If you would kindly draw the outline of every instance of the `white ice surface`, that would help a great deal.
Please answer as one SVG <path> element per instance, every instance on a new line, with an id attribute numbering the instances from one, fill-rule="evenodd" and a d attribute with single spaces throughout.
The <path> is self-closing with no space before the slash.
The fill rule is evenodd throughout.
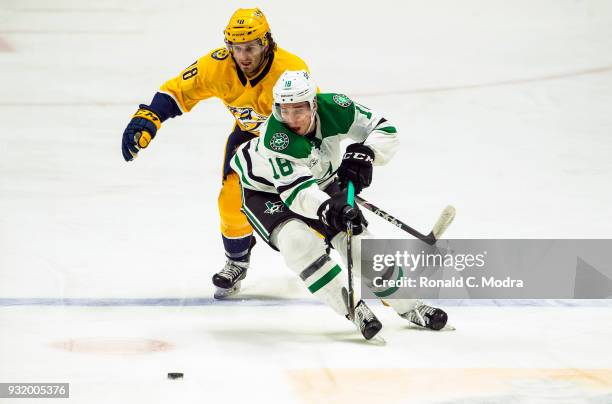
<path id="1" fill-rule="evenodd" d="M 445 204 L 454 204 L 459 212 L 448 237 L 536 237 L 580 238 L 612 236 L 612 3 L 605 1 L 442 1 L 430 2 L 261 2 L 279 45 L 304 57 L 323 91 L 342 92 L 383 113 L 399 127 L 403 146 L 395 161 L 375 172 L 374 185 L 363 195 L 420 229 L 428 229 Z M 224 143 L 233 121 L 218 100 L 204 101 L 191 113 L 165 123 L 154 142 L 135 162 L 125 163 L 120 154 L 120 135 L 139 102 L 148 103 L 159 85 L 209 50 L 222 45 L 221 30 L 232 11 L 244 3 L 133 1 L 0 1 L 0 299 L 52 298 L 113 299 L 148 298 L 209 299 L 212 295 L 210 277 L 223 263 L 216 202 Z M 375 307 L 385 325 L 383 346 L 362 343 L 350 324 L 311 300 L 300 281 L 285 268 L 280 258 L 262 243 L 254 251 L 251 270 L 245 284 L 245 302 L 232 305 L 149 307 L 0 306 L 0 381 L 70 381 L 72 402 L 198 402 L 214 400 L 284 402 L 359 401 L 376 396 L 389 402 L 425 402 L 429 391 L 431 402 L 610 402 L 612 366 L 610 307 L 447 307 L 457 331 L 436 334 L 411 330 L 386 308 Z M 506 384 L 491 392 L 482 373 L 514 368 L 527 369 L 523 378 L 499 372 Z M 382 237 L 403 237 L 394 227 L 371 216 L 371 229 Z M 536 369 L 575 369 L 584 379 L 559 377 Z M 481 383 L 472 391 L 445 389 L 450 374 L 465 385 Z M 148 340 L 167 342 L 168 350 L 149 353 Z M 362 369 L 365 376 L 347 390 L 351 369 Z M 184 382 L 165 381 L 168 371 L 185 371 Z M 370 380 L 384 374 L 391 393 Z M 409 383 L 423 374 L 419 389 Z"/>

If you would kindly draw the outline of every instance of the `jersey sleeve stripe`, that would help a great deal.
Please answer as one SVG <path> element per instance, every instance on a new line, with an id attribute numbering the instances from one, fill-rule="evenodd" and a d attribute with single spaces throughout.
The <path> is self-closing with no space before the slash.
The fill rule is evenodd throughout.
<path id="1" fill-rule="evenodd" d="M 380 128 L 375 128 L 375 130 L 381 131 L 386 133 L 389 134 L 393 134 L 397 133 L 397 129 L 395 127 L 391 126 L 386 126 L 388 127 Z"/>
<path id="2" fill-rule="evenodd" d="M 251 146 L 251 143 L 249 142 L 246 147 L 242 149 L 242 153 L 246 162 L 247 166 L 247 171 L 248 177 L 258 182 L 269 186 L 273 186 L 273 184 L 269 181 L 262 177 L 254 175 L 252 171 L 252 167 L 253 167 L 250 155 L 249 156 L 248 150 Z"/>
<path id="3" fill-rule="evenodd" d="M 276 188 L 278 193 L 281 194 L 286 191 L 308 180 L 314 178 L 311 176 L 303 176 L 298 178 L 289 184 L 279 186 Z"/>
<path id="4" fill-rule="evenodd" d="M 315 185 L 316 185 L 316 181 L 314 178 L 303 183 L 294 189 L 291 193 L 288 198 L 284 201 L 286 205 L 290 208 L 298 193 L 314 184 Z"/>
<path id="5" fill-rule="evenodd" d="M 397 133 L 397 129 L 393 126 L 388 123 L 384 125 L 387 121 L 388 122 L 385 118 L 381 118 L 376 125 L 373 130 L 378 130 L 384 132 L 388 134 L 392 134 Z"/>
<path id="6" fill-rule="evenodd" d="M 234 157 L 234 161 L 240 172 L 241 180 L 244 184 L 251 185 L 244 175 L 244 171 L 241 164 L 239 159 L 237 155 L 235 156 Z"/>

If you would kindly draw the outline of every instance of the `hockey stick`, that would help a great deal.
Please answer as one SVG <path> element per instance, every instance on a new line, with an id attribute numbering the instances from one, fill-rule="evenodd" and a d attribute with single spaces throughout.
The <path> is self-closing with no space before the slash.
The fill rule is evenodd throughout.
<path id="1" fill-rule="evenodd" d="M 347 262 L 348 284 L 348 305 L 349 317 L 354 321 L 355 315 L 354 289 L 353 280 L 353 273 L 352 269 L 353 265 L 352 248 L 352 237 L 353 229 L 351 220 L 348 220 L 347 225 Z M 347 203 L 351 208 L 346 208 L 345 212 L 350 219 L 355 218 L 350 216 L 357 212 L 353 209 L 355 200 L 355 191 L 353 182 L 349 180 L 348 184 Z"/>
<path id="2" fill-rule="evenodd" d="M 427 235 L 423 234 L 411 227 L 374 205 L 357 195 L 355 198 L 360 205 L 382 218 L 419 239 L 430 245 L 434 245 L 438 241 L 455 217 L 456 211 L 453 206 L 449 205 L 442 211 L 431 232 Z"/>

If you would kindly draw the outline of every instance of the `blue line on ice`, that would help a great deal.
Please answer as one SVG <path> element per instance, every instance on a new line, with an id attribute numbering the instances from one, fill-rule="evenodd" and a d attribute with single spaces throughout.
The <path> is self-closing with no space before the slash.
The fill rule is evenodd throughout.
<path id="1" fill-rule="evenodd" d="M 319 301 L 312 299 L 300 299 L 248 297 L 218 300 L 212 298 L 0 298 L 0 307 L 15 306 L 91 306 L 95 307 L 114 306 L 118 307 L 127 306 L 250 306 L 258 307 L 267 306 L 308 306 L 323 305 Z M 440 299 L 435 301 L 439 307 L 460 306 L 497 306 L 501 307 L 516 306 L 561 307 L 612 307 L 612 300 L 596 299 L 589 300 L 549 299 L 498 300 L 494 299 L 478 299 L 468 300 Z"/>
<path id="2" fill-rule="evenodd" d="M 0 306 L 28 306 L 32 305 L 41 306 L 150 306 L 230 306 L 234 305 L 247 306 L 279 306 L 302 305 L 320 305 L 318 301 L 310 299 L 255 298 L 246 297 L 232 299 L 218 300 L 211 298 L 0 298 Z"/>

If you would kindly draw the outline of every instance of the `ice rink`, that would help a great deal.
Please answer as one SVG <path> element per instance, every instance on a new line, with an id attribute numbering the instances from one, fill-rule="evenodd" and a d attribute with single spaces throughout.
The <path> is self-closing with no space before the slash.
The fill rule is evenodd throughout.
<path id="1" fill-rule="evenodd" d="M 73 403 L 203 403 L 212 402 L 347 403 L 612 403 L 612 301 L 440 301 L 456 331 L 430 332 L 411 327 L 390 309 L 371 302 L 383 324 L 382 341 L 365 342 L 352 325 L 316 301 L 274 251 L 259 242 L 242 292 L 236 300 L 215 302 L 210 277 L 224 265 L 217 207 L 222 153 L 233 119 L 219 100 L 203 101 L 190 113 L 164 123 L 152 145 L 130 164 L 123 161 L 120 146 L 122 132 L 139 103 L 148 103 L 160 85 L 207 52 L 223 45 L 222 31 L 235 8 L 259 6 L 265 12 L 278 44 L 305 59 L 322 91 L 344 93 L 384 115 L 399 127 L 402 149 L 389 165 L 375 169 L 373 185 L 362 195 L 424 232 L 446 204 L 453 204 L 458 212 L 447 238 L 612 238 L 612 2 L 564 0 L 481 0 L 308 2 L 100 1 L 0 0 L 0 382 L 68 382 Z M 406 234 L 366 212 L 372 231 L 381 237 L 400 238 Z M 167 372 L 184 372 L 184 380 L 167 381 Z M 0 403 L 39 401 L 0 399 Z"/>

